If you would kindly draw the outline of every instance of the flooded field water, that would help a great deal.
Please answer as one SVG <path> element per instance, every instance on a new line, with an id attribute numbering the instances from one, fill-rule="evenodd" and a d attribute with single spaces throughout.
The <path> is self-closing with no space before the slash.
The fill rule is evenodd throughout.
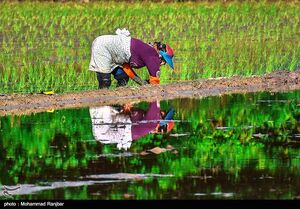
<path id="1" fill-rule="evenodd" d="M 117 199 L 299 199 L 300 193 L 300 106 L 300 90 L 284 93 L 235 94 L 225 96 L 136 103 L 130 108 L 117 105 L 52 111 L 25 116 L 5 116 L 0 118 L 0 199 L 106 199 L 110 200 Z"/>

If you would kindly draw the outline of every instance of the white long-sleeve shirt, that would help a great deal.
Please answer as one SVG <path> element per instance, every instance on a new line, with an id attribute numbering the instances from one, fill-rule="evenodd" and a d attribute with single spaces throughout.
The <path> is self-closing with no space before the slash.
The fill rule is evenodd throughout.
<path id="1" fill-rule="evenodd" d="M 130 33 L 126 29 L 120 30 L 119 29 L 116 31 L 117 35 L 105 35 L 97 37 L 93 42 L 91 52 L 91 58 L 89 66 L 89 70 L 104 73 L 111 73 L 117 66 L 121 66 L 125 63 L 129 63 L 129 60 L 131 56 L 130 47 L 131 40 Z"/>

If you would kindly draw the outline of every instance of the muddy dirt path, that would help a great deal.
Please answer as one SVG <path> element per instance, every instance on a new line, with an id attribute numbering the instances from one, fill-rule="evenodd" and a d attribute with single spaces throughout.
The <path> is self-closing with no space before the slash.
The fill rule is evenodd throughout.
<path id="1" fill-rule="evenodd" d="M 60 94 L 51 95 L 33 94 L 20 94 L 4 95 L 0 96 L 0 116 L 11 114 L 20 115 L 66 108 L 75 108 L 100 105 L 123 104 L 130 102 L 172 99 L 174 98 L 195 97 L 202 97 L 219 95 L 237 93 L 258 92 L 260 91 L 279 92 L 300 89 L 300 70 L 292 72 L 286 71 L 278 71 L 263 76 L 241 77 L 237 76 L 229 78 L 203 79 L 201 80 L 177 82 L 169 84 L 157 85 L 147 85 L 139 87 L 123 87 L 116 90 L 99 90 Z"/>

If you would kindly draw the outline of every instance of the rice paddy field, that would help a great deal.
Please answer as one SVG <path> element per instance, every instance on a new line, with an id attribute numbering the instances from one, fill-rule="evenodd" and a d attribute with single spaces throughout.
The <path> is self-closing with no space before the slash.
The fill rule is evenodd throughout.
<path id="1" fill-rule="evenodd" d="M 296 1 L 205 1 L 193 2 L 95 1 L 87 3 L 80 2 L 20 1 L 1 1 L 0 6 L 0 201 L 20 206 L 18 200 L 225 200 L 300 200 L 300 10 L 300 3 Z M 98 84 L 95 73 L 88 70 L 92 42 L 96 37 L 106 34 L 114 34 L 117 28 L 127 28 L 132 36 L 146 42 L 161 41 L 170 45 L 175 51 L 175 70 L 162 66 L 161 83 L 170 85 L 146 85 L 136 89 L 134 81 L 129 81 L 129 87 L 116 89 L 116 80 L 109 89 L 97 90 Z M 135 71 L 144 79 L 148 79 L 147 69 L 143 68 Z M 283 208 L 300 208 L 283 201 Z M 37 94 L 52 89 L 56 95 Z M 220 79 L 209 78 L 228 77 Z"/>
<path id="2" fill-rule="evenodd" d="M 300 5 L 297 1 L 253 2 L 232 2 L 226 3 L 220 2 L 147 3 L 105 2 L 81 3 L 21 2 L 23 3 L 3 1 L 0 5 L 0 93 L 34 93 L 47 90 L 53 90 L 57 92 L 68 92 L 97 89 L 96 75 L 87 69 L 90 59 L 90 50 L 92 42 L 97 36 L 105 34 L 113 34 L 117 28 L 127 28 L 133 37 L 141 39 L 146 42 L 161 41 L 169 44 L 175 50 L 175 71 L 173 72 L 166 66 L 162 67 L 162 83 L 169 83 L 174 81 L 238 75 L 246 76 L 259 75 L 278 70 L 297 70 L 300 65 Z M 136 71 L 143 78 L 147 78 L 147 68 Z M 129 85 L 137 85 L 130 81 Z"/>

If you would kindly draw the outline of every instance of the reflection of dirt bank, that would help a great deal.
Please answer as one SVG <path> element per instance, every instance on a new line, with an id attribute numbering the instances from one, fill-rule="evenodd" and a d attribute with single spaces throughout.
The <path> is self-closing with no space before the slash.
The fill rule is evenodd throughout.
<path id="1" fill-rule="evenodd" d="M 169 99 L 181 97 L 191 97 L 210 96 L 234 93 L 240 93 L 264 91 L 270 91 L 274 92 L 300 89 L 300 69 L 294 72 L 282 71 L 274 72 L 264 76 L 222 78 L 190 81 L 178 82 L 169 84 L 157 85 L 149 85 L 138 87 L 127 87 L 119 88 L 116 90 L 99 90 L 52 95 L 30 94 L 17 94 L 0 96 L 0 115 L 13 114 L 28 114 L 34 112 L 40 112 L 55 109 L 69 108 L 100 105 L 107 104 L 123 104 L 132 101 L 137 101 L 142 100 L 147 101 L 157 99 Z"/>

